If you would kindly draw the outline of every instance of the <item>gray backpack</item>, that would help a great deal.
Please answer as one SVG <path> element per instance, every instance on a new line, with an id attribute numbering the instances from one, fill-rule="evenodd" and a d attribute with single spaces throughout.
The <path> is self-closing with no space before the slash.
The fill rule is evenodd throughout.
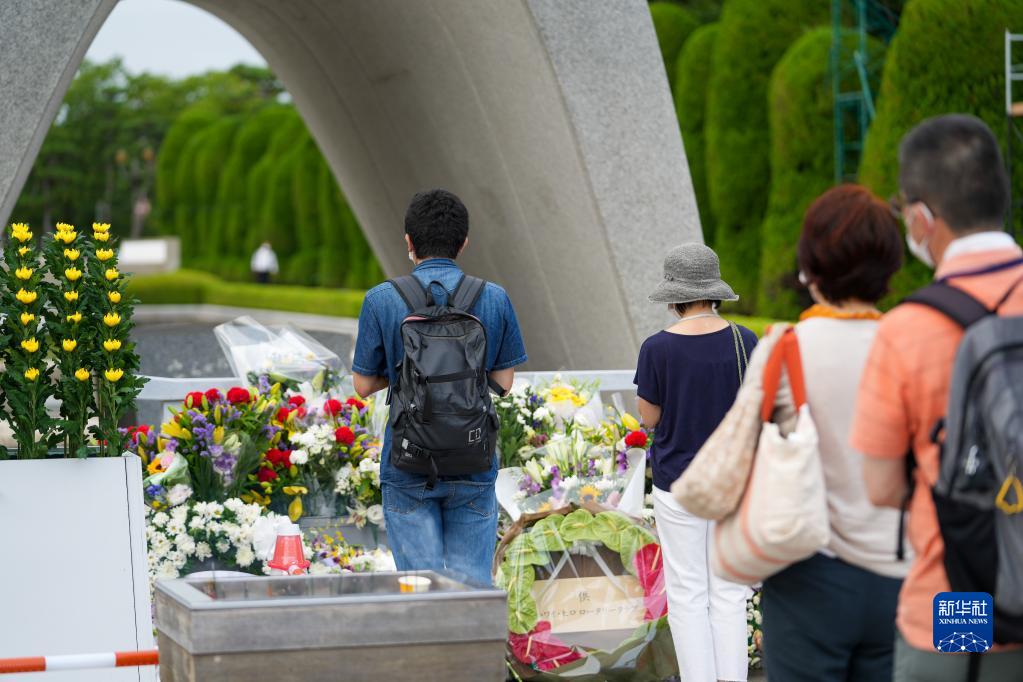
<path id="1" fill-rule="evenodd" d="M 481 279 L 464 275 L 445 306 L 436 304 L 430 287 L 424 287 L 414 275 L 389 280 L 410 310 L 400 326 L 404 355 L 398 370 L 397 382 L 390 389 L 390 422 L 392 429 L 391 463 L 400 470 L 427 476 L 427 488 L 433 489 L 439 477 L 484 473 L 492 467 L 499 421 L 490 395 L 491 389 L 500 394 L 504 390 L 490 379 L 487 370 L 487 340 L 485 326 L 471 312 L 487 284 Z"/>
<path id="2" fill-rule="evenodd" d="M 946 416 L 932 427 L 931 439 L 940 446 L 940 471 L 932 492 L 945 549 L 944 564 L 953 591 L 990 593 L 994 598 L 996 643 L 1023 643 L 1023 451 L 1023 317 L 1002 317 L 997 314 L 1017 287 L 1019 280 L 991 310 L 962 290 L 940 281 L 911 295 L 906 302 L 926 305 L 940 311 L 966 330 L 956 353 Z M 1023 264 L 1022 260 L 996 267 L 1002 269 Z"/>

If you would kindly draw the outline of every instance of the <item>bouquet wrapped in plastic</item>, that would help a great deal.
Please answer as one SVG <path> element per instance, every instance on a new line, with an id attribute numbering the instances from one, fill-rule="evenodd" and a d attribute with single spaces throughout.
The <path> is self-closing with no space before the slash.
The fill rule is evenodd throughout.
<path id="1" fill-rule="evenodd" d="M 588 504 L 570 505 L 550 512 L 522 515 L 502 540 L 495 557 L 495 584 L 508 591 L 508 662 L 520 678 L 530 680 L 575 680 L 593 682 L 610 680 L 657 681 L 677 674 L 677 661 L 666 617 L 667 607 L 661 550 L 654 532 L 642 523 L 620 512 Z"/>
<path id="2" fill-rule="evenodd" d="M 258 376 L 269 376 L 271 382 L 279 382 L 297 389 L 305 383 L 316 393 L 320 393 L 337 384 L 345 368 L 339 356 L 303 331 L 288 325 L 272 328 L 268 328 L 250 317 L 244 316 L 215 327 L 214 332 L 231 367 L 236 376 L 247 378 L 255 385 Z"/>

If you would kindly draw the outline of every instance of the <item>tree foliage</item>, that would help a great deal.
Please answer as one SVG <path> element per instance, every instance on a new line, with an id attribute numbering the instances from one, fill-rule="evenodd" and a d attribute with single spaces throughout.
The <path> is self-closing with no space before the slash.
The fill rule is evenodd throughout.
<path id="1" fill-rule="evenodd" d="M 670 86 L 674 90 L 675 73 L 671 66 L 675 64 L 686 40 L 699 24 L 692 14 L 680 5 L 668 2 L 654 2 L 649 5 L 650 11 Z"/>

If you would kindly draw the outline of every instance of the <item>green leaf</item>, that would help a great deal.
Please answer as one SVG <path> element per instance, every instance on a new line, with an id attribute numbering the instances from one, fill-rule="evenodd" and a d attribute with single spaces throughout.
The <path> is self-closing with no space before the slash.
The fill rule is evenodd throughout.
<path id="1" fill-rule="evenodd" d="M 516 589 L 508 593 L 508 629 L 512 632 L 518 634 L 525 634 L 531 631 L 536 625 L 538 621 L 537 605 L 529 590 Z"/>
<path id="2" fill-rule="evenodd" d="M 530 534 L 524 533 L 514 539 L 508 546 L 505 553 L 505 560 L 510 563 L 513 567 L 518 567 L 532 565 L 545 565 L 550 562 L 550 558 L 546 551 L 535 547 Z"/>
<path id="3" fill-rule="evenodd" d="M 561 532 L 561 525 L 566 517 L 556 514 L 538 520 L 528 531 L 535 548 L 552 552 L 559 551 L 567 551 L 567 545 L 572 543 L 566 543 Z"/>
<path id="4" fill-rule="evenodd" d="M 566 516 L 561 525 L 561 533 L 562 537 L 566 543 L 573 543 L 579 541 L 594 541 L 599 539 L 595 534 L 592 527 L 594 518 L 590 512 L 584 509 L 578 509 Z"/>
<path id="5" fill-rule="evenodd" d="M 623 532 L 635 525 L 624 515 L 619 512 L 605 511 L 597 514 L 594 519 L 592 529 L 598 540 L 614 552 L 621 552 Z"/>

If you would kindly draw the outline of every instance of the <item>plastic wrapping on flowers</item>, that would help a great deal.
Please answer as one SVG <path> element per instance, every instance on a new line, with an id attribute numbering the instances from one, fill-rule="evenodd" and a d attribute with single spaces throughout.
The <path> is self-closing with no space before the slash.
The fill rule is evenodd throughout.
<path id="1" fill-rule="evenodd" d="M 295 390 L 304 384 L 313 392 L 319 394 L 337 386 L 344 371 L 343 363 L 337 354 L 331 351 L 303 331 L 289 325 L 268 328 L 247 315 L 215 327 L 214 332 L 233 371 L 236 376 L 252 378 L 265 375 L 273 381 L 282 383 Z"/>
<path id="2" fill-rule="evenodd" d="M 494 559 L 495 584 L 508 592 L 508 663 L 522 680 L 576 680 L 584 682 L 602 682 L 608 680 L 658 681 L 679 673 L 667 619 L 667 603 L 660 546 L 654 532 L 642 522 L 617 511 L 590 504 L 572 505 L 549 512 L 522 515 L 505 536 Z"/>

